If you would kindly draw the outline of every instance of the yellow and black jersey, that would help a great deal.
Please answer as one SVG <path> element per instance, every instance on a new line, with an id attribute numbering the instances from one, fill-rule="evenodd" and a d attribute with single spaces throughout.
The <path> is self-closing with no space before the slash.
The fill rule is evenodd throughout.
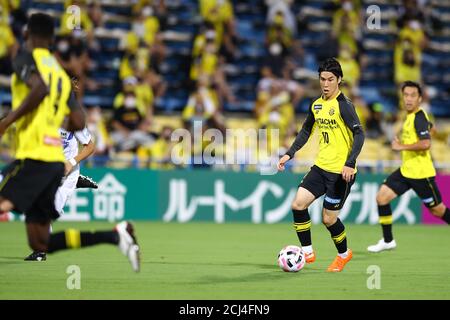
<path id="1" fill-rule="evenodd" d="M 315 100 L 311 106 L 308 114 L 302 128 L 291 147 L 286 153 L 292 159 L 295 153 L 307 142 L 314 128 L 319 130 L 320 139 L 318 156 L 315 162 L 316 166 L 328 172 L 340 174 L 344 166 L 352 167 L 356 169 L 356 159 L 362 148 L 364 141 L 364 133 L 354 107 L 350 100 L 343 95 L 340 91 L 335 98 L 329 100 L 325 100 L 321 97 Z"/>
<path id="2" fill-rule="evenodd" d="M 12 109 L 14 110 L 20 107 L 28 95 L 30 90 L 27 84 L 30 78 L 33 73 L 38 73 L 48 87 L 48 93 L 39 105 L 32 111 L 25 115 L 16 122 L 16 159 L 30 159 L 48 162 L 64 162 L 65 160 L 62 149 L 59 131 L 65 116 L 69 113 L 71 109 L 79 107 L 71 88 L 71 80 L 52 54 L 47 49 L 41 48 L 35 48 L 32 52 L 26 51 L 21 51 L 13 62 L 13 73 L 11 82 L 12 100 Z"/>
<path id="3" fill-rule="evenodd" d="M 436 175 L 436 172 L 432 160 L 430 150 L 414 151 L 405 150 L 401 152 L 402 158 L 401 174 L 406 178 L 415 179 L 422 179 L 432 177 Z M 401 139 L 401 144 L 415 144 L 420 140 L 431 139 L 430 134 L 431 123 L 430 122 L 427 114 L 423 109 L 419 109 L 415 112 L 408 114 L 402 128 Z"/>

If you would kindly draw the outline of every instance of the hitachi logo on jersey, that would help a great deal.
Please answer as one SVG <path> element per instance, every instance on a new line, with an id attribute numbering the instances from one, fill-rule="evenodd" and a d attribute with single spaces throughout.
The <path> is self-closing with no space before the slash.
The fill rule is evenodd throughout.
<path id="1" fill-rule="evenodd" d="M 336 125 L 337 123 L 335 119 L 326 119 L 318 118 L 315 120 L 319 123 L 317 124 L 326 125 Z"/>

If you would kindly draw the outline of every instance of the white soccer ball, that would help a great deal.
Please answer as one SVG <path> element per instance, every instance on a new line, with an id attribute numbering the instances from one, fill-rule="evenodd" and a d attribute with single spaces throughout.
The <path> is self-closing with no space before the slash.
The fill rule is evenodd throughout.
<path id="1" fill-rule="evenodd" d="M 281 250 L 278 255 L 278 264 L 281 269 L 286 272 L 297 272 L 303 268 L 305 264 L 305 255 L 303 251 L 300 247 L 292 245 L 288 245 Z"/>

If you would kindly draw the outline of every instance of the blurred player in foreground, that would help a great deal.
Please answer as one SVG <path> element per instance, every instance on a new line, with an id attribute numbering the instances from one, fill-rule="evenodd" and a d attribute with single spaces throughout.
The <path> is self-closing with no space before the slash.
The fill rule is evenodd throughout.
<path id="1" fill-rule="evenodd" d="M 343 77 L 342 69 L 338 61 L 334 59 L 326 59 L 319 68 L 319 77 L 322 94 L 311 106 L 309 112 L 301 130 L 289 150 L 279 161 L 277 170 L 284 170 L 285 163 L 294 157 L 294 154 L 306 144 L 312 132 L 314 127 L 318 128 L 320 137 L 319 148 L 319 153 L 314 165 L 302 180 L 292 205 L 294 220 L 294 226 L 304 251 L 307 263 L 315 262 L 316 256 L 312 247 L 311 232 L 311 219 L 307 208 L 318 198 L 325 194 L 322 216 L 324 224 L 327 228 L 337 249 L 338 254 L 326 271 L 331 272 L 338 272 L 342 271 L 346 263 L 352 259 L 352 250 L 347 248 L 347 241 L 345 227 L 338 217 L 339 212 L 345 203 L 355 179 L 356 169 L 356 160 L 362 148 L 364 141 L 364 134 L 353 104 L 341 93 L 339 86 Z"/>
<path id="2" fill-rule="evenodd" d="M 441 195 L 435 181 L 436 171 L 433 164 L 430 151 L 431 143 L 431 138 L 430 133 L 431 125 L 427 114 L 420 106 L 422 99 L 422 90 L 419 84 L 407 80 L 402 87 L 402 96 L 407 115 L 401 133 L 401 141 L 396 137 L 392 143 L 392 149 L 395 151 L 401 151 L 402 159 L 402 166 L 391 174 L 384 182 L 381 186 L 376 198 L 378 207 L 379 221 L 382 227 L 383 237 L 378 243 L 367 248 L 369 252 L 378 252 L 393 249 L 397 246 L 393 237 L 392 228 L 393 218 L 390 204 L 396 197 L 400 196 L 410 189 L 413 189 L 433 215 L 439 217 L 450 225 L 450 211 L 442 202 Z"/>
<path id="3" fill-rule="evenodd" d="M 66 203 L 75 190 L 80 178 L 80 168 L 79 163 L 87 158 L 94 153 L 95 147 L 90 134 L 87 128 L 72 133 L 61 128 L 59 131 L 61 136 L 65 159 L 65 176 L 55 195 L 55 210 L 61 215 L 64 211 L 63 209 Z M 34 252 L 24 259 L 27 261 L 41 261 L 46 260 L 46 252 Z M 83 144 L 83 148 L 78 153 L 78 144 Z M 92 182 L 92 188 L 97 188 L 96 184 Z"/>
<path id="4" fill-rule="evenodd" d="M 55 195 L 64 175 L 65 167 L 59 131 L 64 119 L 68 115 L 67 131 L 82 130 L 85 126 L 85 115 L 83 110 L 77 103 L 71 87 L 71 80 L 48 49 L 53 41 L 54 31 L 54 21 L 48 14 L 36 13 L 30 17 L 25 35 L 27 47 L 13 61 L 14 72 L 11 85 L 12 97 L 12 111 L 0 121 L 0 136 L 4 134 L 7 128 L 15 122 L 16 128 L 16 160 L 3 170 L 4 177 L 0 184 L 0 212 L 14 211 L 25 214 L 25 222 L 29 245 L 33 251 L 51 253 L 62 250 L 89 246 L 102 243 L 117 245 L 130 261 L 134 270 L 139 272 L 139 248 L 136 242 L 132 225 L 126 222 L 120 222 L 113 231 L 87 232 L 71 229 L 61 232 L 50 234 L 50 221 L 60 217 L 55 207 Z"/>

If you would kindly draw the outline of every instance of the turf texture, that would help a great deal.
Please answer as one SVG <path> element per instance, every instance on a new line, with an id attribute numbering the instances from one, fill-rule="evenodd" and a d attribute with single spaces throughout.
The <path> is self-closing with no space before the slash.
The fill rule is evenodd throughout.
<path id="1" fill-rule="evenodd" d="M 367 253 L 366 247 L 377 242 L 381 236 L 380 226 L 346 225 L 349 247 L 353 249 L 354 256 L 342 273 L 327 273 L 326 268 L 335 256 L 336 251 L 328 232 L 322 225 L 312 225 L 313 244 L 318 259 L 297 273 L 285 273 L 276 266 L 276 257 L 282 247 L 289 244 L 299 245 L 293 227 L 288 224 L 262 225 L 234 223 L 230 224 L 192 223 L 183 224 L 152 222 L 136 222 L 135 227 L 142 254 L 142 271 L 134 274 L 128 261 L 115 246 L 101 245 L 84 249 L 62 251 L 49 256 L 46 262 L 26 262 L 22 259 L 30 253 L 27 244 L 24 224 L 19 222 L 0 223 L 0 299 L 200 299 L 205 300 L 228 299 L 281 299 L 285 300 L 332 299 L 450 299 L 450 231 L 448 226 L 394 225 L 394 233 L 398 246 L 396 250 L 375 254 Z M 58 222 L 54 224 L 54 232 L 72 227 L 87 231 L 113 228 L 113 224 L 101 222 L 78 223 Z M 80 289 L 68 289 L 67 283 L 73 283 L 73 270 L 80 270 Z M 380 282 L 373 280 L 379 274 Z"/>

